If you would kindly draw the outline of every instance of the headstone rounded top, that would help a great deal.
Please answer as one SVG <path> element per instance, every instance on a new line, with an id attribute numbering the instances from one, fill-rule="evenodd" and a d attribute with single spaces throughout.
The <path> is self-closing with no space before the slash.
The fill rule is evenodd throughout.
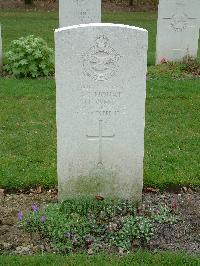
<path id="1" fill-rule="evenodd" d="M 80 28 L 91 27 L 113 27 L 124 28 L 128 29 L 129 28 L 133 30 L 143 31 L 144 32 L 148 32 L 147 30 L 142 28 L 128 25 L 121 24 L 105 23 L 91 23 L 87 24 L 82 24 L 76 25 L 65 27 L 60 28 L 55 30 L 55 32 L 59 32 L 67 30 Z"/>

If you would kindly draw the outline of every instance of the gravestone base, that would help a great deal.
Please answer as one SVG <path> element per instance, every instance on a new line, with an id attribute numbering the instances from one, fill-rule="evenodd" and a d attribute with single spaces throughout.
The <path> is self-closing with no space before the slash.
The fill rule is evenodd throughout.
<path id="1" fill-rule="evenodd" d="M 96 195 L 101 196 L 104 198 L 115 198 L 128 199 L 133 201 L 136 203 L 141 201 L 142 197 L 142 192 L 143 184 L 141 181 L 143 177 L 138 177 L 138 183 L 134 178 L 131 185 L 131 180 L 122 179 L 118 175 L 119 171 L 114 172 L 112 169 L 108 170 L 101 166 L 97 166 L 99 167 L 94 166 L 94 167 L 87 176 L 71 177 L 63 180 L 60 180 L 59 185 L 59 194 L 58 196 L 61 201 L 71 198 L 90 196 L 94 198 Z"/>

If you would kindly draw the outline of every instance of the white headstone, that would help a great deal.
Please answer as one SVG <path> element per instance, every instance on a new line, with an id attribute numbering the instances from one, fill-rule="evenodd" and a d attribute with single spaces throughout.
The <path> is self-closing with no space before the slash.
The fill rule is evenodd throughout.
<path id="1" fill-rule="evenodd" d="M 126 198 L 130 198 L 136 201 L 141 199 L 143 179 L 144 134 L 147 56 L 148 33 L 146 30 L 130 26 L 109 24 L 88 24 L 59 29 L 55 31 L 56 54 L 56 76 L 57 98 L 57 133 L 59 196 L 61 200 L 71 196 L 86 195 L 96 195 Z"/>
<path id="2" fill-rule="evenodd" d="M 1 23 L 0 26 L 0 72 L 2 69 L 2 60 L 3 56 L 2 47 L 2 43 L 1 30 Z"/>
<path id="3" fill-rule="evenodd" d="M 198 49 L 199 28 L 200 10 L 200 0 L 160 0 L 158 11 L 158 16 L 157 39 L 157 46 L 156 63 L 158 64 L 164 59 L 168 61 L 178 61 L 182 60 L 185 56 L 196 57 Z"/>
<path id="4" fill-rule="evenodd" d="M 101 0 L 59 0 L 59 21 L 60 27 L 65 27 L 73 25 L 83 24 L 92 23 L 100 23 L 101 21 Z"/>

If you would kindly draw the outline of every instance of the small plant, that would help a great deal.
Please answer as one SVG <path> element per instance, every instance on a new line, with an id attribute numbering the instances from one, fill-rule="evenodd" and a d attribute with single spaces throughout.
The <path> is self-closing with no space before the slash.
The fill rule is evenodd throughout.
<path id="1" fill-rule="evenodd" d="M 47 205 L 40 209 L 34 204 L 32 207 L 32 212 L 26 215 L 21 212 L 18 213 L 19 225 L 28 232 L 38 232 L 42 238 L 49 239 L 54 250 L 65 253 L 83 250 L 87 249 L 104 250 L 108 248 L 113 249 L 120 248 L 126 251 L 131 250 L 134 240 L 138 240 L 141 246 L 146 245 L 155 232 L 155 227 L 156 223 L 173 223 L 177 220 L 171 213 L 171 209 L 164 205 L 153 207 L 143 205 L 141 208 L 136 209 L 135 207 L 130 201 L 118 199 L 113 200 L 107 199 L 100 201 L 89 198 L 82 198 L 78 199 L 69 199 L 63 203 L 51 204 Z"/>
<path id="2" fill-rule="evenodd" d="M 123 249 L 124 250 L 131 250 L 132 244 L 135 239 L 139 239 L 141 242 L 141 244 L 147 243 L 150 239 L 153 234 L 154 230 L 152 222 L 150 218 L 141 216 L 127 216 L 123 218 L 122 222 L 121 229 L 115 232 L 111 232 L 108 236 L 112 245 L 119 248 L 119 247 Z"/>
<path id="3" fill-rule="evenodd" d="M 6 54 L 7 64 L 5 67 L 5 69 L 8 73 L 17 77 L 28 77 L 35 78 L 39 77 L 52 75 L 54 71 L 54 54 L 53 49 L 49 48 L 46 42 L 41 38 L 31 35 L 26 37 L 21 37 L 20 39 L 12 41 L 10 46 L 10 50 Z"/>
<path id="4" fill-rule="evenodd" d="M 150 66 L 148 70 L 148 76 L 150 79 L 167 78 L 171 77 L 175 79 L 177 79 L 189 77 L 199 77 L 200 75 L 200 63 L 199 59 L 195 59 L 190 57 L 185 57 L 182 61 L 178 62 L 169 62 L 164 58 L 161 60 L 160 65 L 154 66 Z"/>
<path id="5" fill-rule="evenodd" d="M 200 75 L 200 60 L 198 59 L 194 59 L 190 57 L 186 57 L 183 61 L 181 65 L 181 70 L 185 72 L 185 73 L 190 75 L 197 76 L 199 77 Z"/>

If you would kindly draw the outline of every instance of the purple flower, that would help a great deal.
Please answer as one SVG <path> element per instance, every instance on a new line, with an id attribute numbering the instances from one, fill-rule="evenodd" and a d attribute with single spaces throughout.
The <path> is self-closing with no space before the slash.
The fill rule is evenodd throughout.
<path id="1" fill-rule="evenodd" d="M 39 211 L 39 207 L 35 204 L 33 204 L 32 207 L 32 211 L 34 212 L 38 212 Z"/>
<path id="2" fill-rule="evenodd" d="M 44 223 L 46 222 L 46 216 L 44 214 L 41 218 L 41 222 Z"/>
<path id="3" fill-rule="evenodd" d="M 20 211 L 18 214 L 18 219 L 20 222 L 23 218 L 23 213 Z"/>

